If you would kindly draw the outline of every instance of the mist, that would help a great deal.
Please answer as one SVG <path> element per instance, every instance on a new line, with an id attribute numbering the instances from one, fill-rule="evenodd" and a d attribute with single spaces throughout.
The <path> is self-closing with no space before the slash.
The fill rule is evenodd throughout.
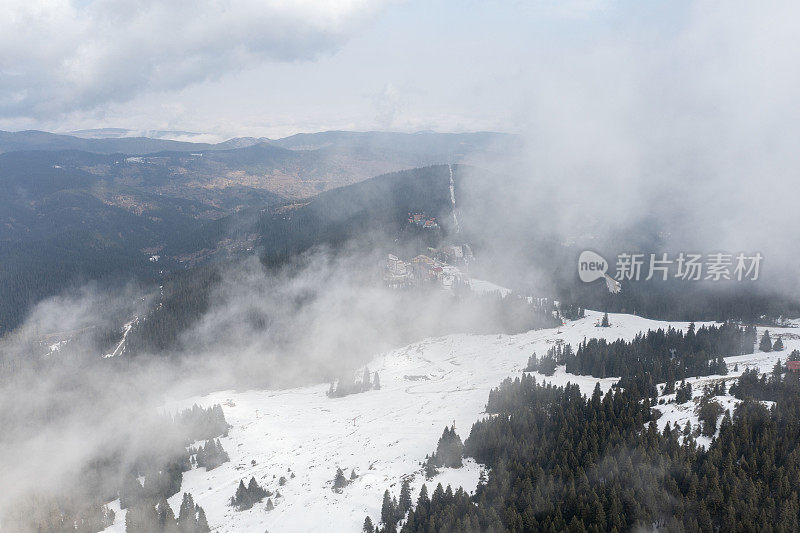
<path id="1" fill-rule="evenodd" d="M 448 238 L 473 237 L 477 242 L 475 273 L 516 278 L 516 287 L 537 287 L 533 296 L 556 297 L 556 279 L 577 274 L 543 267 L 535 257 L 569 256 L 584 247 L 617 252 L 761 253 L 764 257 L 762 287 L 800 299 L 800 270 L 796 259 L 800 237 L 800 151 L 800 110 L 794 103 L 800 80 L 796 5 L 788 2 L 766 5 L 740 3 L 727 14 L 712 3 L 694 4 L 679 20 L 645 24 L 636 16 L 599 29 L 590 38 L 533 48 L 520 83 L 525 96 L 511 129 L 520 129 L 525 147 L 513 156 L 463 160 L 456 195 L 463 235 L 448 227 Z M 0 340 L 0 362 L 4 370 L 0 392 L 0 456 L 0 517 L 40 492 L 55 498 L 72 490 L 75 479 L 88 463 L 112 450 L 131 457 L 152 446 L 153 413 L 163 413 L 164 402 L 218 390 L 293 387 L 332 381 L 359 371 L 382 352 L 426 337 L 454 333 L 509 333 L 501 318 L 488 313 L 485 300 L 459 299 L 445 292 L 399 294 L 382 285 L 378 265 L 402 246 L 372 234 L 344 244 L 316 247 L 279 266 L 267 266 L 255 255 L 216 265 L 219 280 L 208 288 L 208 308 L 181 333 L 175 345 L 164 351 L 107 357 L 122 338 L 121 325 L 131 321 L 133 329 L 162 303 L 158 288 L 132 282 L 110 287 L 92 283 L 39 303 L 22 326 Z M 55 347 L 40 339 L 66 334 L 70 340 Z"/>
<path id="2" fill-rule="evenodd" d="M 316 247 L 280 267 L 267 268 L 256 256 L 219 265 L 219 281 L 209 288 L 209 309 L 182 333 L 173 349 L 159 353 L 125 353 L 109 357 L 122 335 L 117 325 L 135 312 L 138 320 L 147 320 L 148 312 L 162 305 L 159 294 L 131 283 L 122 291 L 91 285 L 39 303 L 15 335 L 7 335 L 0 343 L 0 353 L 7 367 L 0 396 L 4 452 L 0 470 L 5 489 L 0 497 L 0 517 L 29 503 L 31 498 L 69 493 L 89 463 L 117 456 L 121 466 L 107 481 L 111 487 L 140 453 L 152 453 L 154 431 L 171 433 L 154 416 L 167 401 L 228 389 L 241 390 L 301 386 L 353 377 L 380 353 L 426 337 L 460 332 L 499 333 L 510 327 L 491 311 L 499 297 L 457 297 L 443 290 L 399 292 L 385 287 L 379 273 L 389 247 L 369 248 L 369 238 L 336 249 Z M 68 337 L 57 348 L 34 341 L 55 333 Z"/>
<path id="3" fill-rule="evenodd" d="M 800 213 L 797 209 L 800 129 L 794 89 L 800 84 L 800 69 L 792 53 L 800 40 L 790 21 L 797 17 L 797 6 L 787 1 L 760 5 L 737 3 L 736 10 L 721 10 L 712 2 L 701 2 L 662 20 L 635 15 L 619 18 L 579 39 L 543 36 L 525 66 L 525 101 L 519 112 L 525 146 L 520 157 L 490 167 L 503 176 L 503 205 L 488 205 L 485 209 L 497 222 L 488 231 L 488 239 L 502 243 L 497 250 L 518 248 L 536 231 L 550 233 L 558 241 L 606 248 L 617 245 L 613 252 L 763 253 L 763 285 L 797 292 L 800 273 L 795 256 L 800 235 Z M 648 233 L 658 235 L 658 248 L 619 249 L 624 235 Z M 471 196 L 485 199 L 495 185 L 485 185 Z"/>

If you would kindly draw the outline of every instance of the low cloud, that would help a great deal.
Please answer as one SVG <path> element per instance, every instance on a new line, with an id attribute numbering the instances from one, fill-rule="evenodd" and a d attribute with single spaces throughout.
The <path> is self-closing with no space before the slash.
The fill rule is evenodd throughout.
<path id="1" fill-rule="evenodd" d="M 202 0 L 197 2 L 137 0 L 132 2 L 120 0 L 33 0 L 9 0 L 0 6 L 0 117 L 45 117 L 82 110 L 95 109 L 111 102 L 124 102 L 151 91 L 177 90 L 267 61 L 288 62 L 313 60 L 322 55 L 333 53 L 344 44 L 355 29 L 377 9 L 380 2 L 371 0 L 312 1 Z"/>

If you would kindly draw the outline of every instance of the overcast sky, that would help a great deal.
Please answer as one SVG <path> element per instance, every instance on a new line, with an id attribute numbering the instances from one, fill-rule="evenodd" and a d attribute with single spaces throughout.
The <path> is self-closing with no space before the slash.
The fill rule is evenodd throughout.
<path id="1" fill-rule="evenodd" d="M 528 132 L 551 105 L 566 119 L 595 98 L 603 100 L 603 108 L 614 114 L 620 100 L 648 100 L 663 96 L 667 105 L 704 107 L 722 83 L 749 84 L 768 67 L 787 69 L 788 80 L 794 80 L 797 10 L 790 1 L 772 4 L 623 1 L 615 2 L 591 1 L 349 0 L 162 0 L 5 0 L 0 3 L 0 130 L 39 129 L 58 131 L 104 127 L 202 132 L 221 138 L 247 135 L 277 137 L 297 132 L 333 129 L 367 129 L 460 131 L 477 130 Z"/>

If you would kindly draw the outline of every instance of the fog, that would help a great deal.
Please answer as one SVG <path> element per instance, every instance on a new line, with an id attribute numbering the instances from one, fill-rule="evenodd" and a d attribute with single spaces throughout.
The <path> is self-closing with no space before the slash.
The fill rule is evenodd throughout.
<path id="1" fill-rule="evenodd" d="M 501 224 L 511 227 L 534 211 L 547 212 L 549 230 L 566 242 L 585 235 L 601 238 L 633 231 L 663 232 L 660 249 L 615 250 L 625 252 L 763 253 L 763 274 L 779 278 L 784 290 L 798 290 L 800 274 L 796 258 L 800 233 L 800 213 L 796 206 L 800 193 L 798 144 L 800 140 L 800 118 L 794 95 L 800 82 L 800 67 L 793 54 L 800 40 L 791 21 L 796 19 L 798 6 L 788 1 L 759 5 L 738 2 L 734 10 L 722 10 L 714 2 L 700 2 L 673 18 L 660 20 L 631 17 L 578 38 L 542 37 L 542 47 L 532 49 L 524 68 L 526 99 L 520 114 L 526 146 L 522 158 L 492 168 L 512 180 L 503 185 L 515 190 L 512 205 L 491 206 Z M 520 232 L 494 232 L 507 249 L 519 245 Z"/>
<path id="2" fill-rule="evenodd" d="M 154 416 L 167 401 L 218 390 L 302 386 L 360 374 L 365 364 L 384 351 L 424 337 L 455 332 L 500 332 L 507 327 L 482 297 L 458 299 L 441 290 L 400 292 L 386 288 L 380 279 L 386 249 L 366 247 L 366 240 L 336 248 L 315 248 L 280 267 L 267 269 L 256 256 L 220 265 L 220 281 L 209 289 L 209 309 L 182 334 L 173 348 L 162 353 L 122 353 L 110 359 L 99 356 L 111 353 L 121 336 L 120 324 L 135 313 L 142 318 L 162 303 L 159 294 L 132 283 L 123 289 L 88 286 L 40 303 L 17 333 L 0 340 L 0 352 L 7 367 L 0 396 L 3 451 L 0 469 L 4 489 L 0 494 L 0 516 L 14 516 L 31 504 L 31 498 L 68 494 L 81 498 L 74 485 L 82 469 L 92 461 L 115 458 L 119 463 L 105 481 L 113 486 L 136 457 L 166 439 L 163 426 Z M 52 334 L 67 340 L 54 349 L 39 340 Z"/>
<path id="3" fill-rule="evenodd" d="M 794 103 L 800 79 L 796 6 L 740 4 L 735 12 L 723 13 L 711 3 L 693 6 L 677 31 L 666 33 L 627 26 L 601 31 L 594 41 L 575 43 L 553 56 L 534 50 L 527 66 L 526 105 L 523 111 L 525 150 L 519 157 L 491 164 L 492 180 L 478 168 L 469 189 L 456 192 L 464 210 L 483 208 L 488 216 L 481 238 L 494 241 L 492 262 L 516 262 L 533 229 L 525 224 L 546 221 L 546 231 L 560 241 L 613 242 L 614 236 L 640 230 L 664 233 L 659 250 L 617 250 L 656 252 L 762 252 L 768 281 L 788 294 L 797 294 L 800 278 L 796 257 L 800 240 L 799 182 L 800 109 Z M 210 288 L 209 309 L 181 335 L 178 345 L 168 352 L 101 360 L 121 334 L 120 326 L 135 315 L 141 317 L 160 303 L 157 291 L 133 283 L 111 289 L 93 284 L 40 303 L 20 329 L 0 340 L 4 371 L 0 393 L 3 433 L 0 437 L 0 518 L 35 492 L 56 495 L 71 491 L 76 474 L 90 460 L 116 447 L 132 454 L 146 446 L 151 416 L 166 400 L 226 388 L 286 387 L 329 381 L 356 370 L 383 351 L 426 336 L 461 331 L 497 332 L 503 326 L 480 305 L 456 305 L 448 295 L 398 295 L 382 286 L 377 267 L 394 245 L 366 239 L 333 249 L 315 249 L 278 269 L 266 269 L 256 256 L 221 265 L 220 282 Z M 72 340 L 54 352 L 33 341 L 45 335 L 68 332 Z M 532 265 L 519 265 L 544 285 L 549 274 Z M 485 191 L 507 190 L 498 206 Z"/>

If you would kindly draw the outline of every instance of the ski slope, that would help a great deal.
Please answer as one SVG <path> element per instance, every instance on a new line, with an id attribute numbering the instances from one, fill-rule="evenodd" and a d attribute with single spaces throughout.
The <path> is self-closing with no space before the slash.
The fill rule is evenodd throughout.
<path id="1" fill-rule="evenodd" d="M 196 502 L 204 508 L 211 528 L 216 531 L 292 532 L 297 531 L 359 531 L 367 514 L 378 523 L 383 492 L 388 488 L 397 497 L 403 477 L 412 474 L 411 487 L 416 494 L 424 481 L 431 492 L 438 483 L 474 490 L 482 467 L 468 460 L 462 469 L 446 469 L 430 482 L 421 473 L 421 463 L 434 449 L 444 427 L 454 423 L 462 440 L 468 436 L 472 423 L 483 417 L 488 393 L 507 377 L 519 377 L 533 351 L 541 355 L 558 340 L 575 345 L 585 338 L 632 339 L 639 331 L 670 326 L 686 329 L 688 323 L 654 321 L 630 315 L 610 315 L 611 328 L 595 328 L 602 314 L 588 311 L 585 318 L 554 329 L 534 331 L 518 335 L 454 335 L 428 339 L 379 355 L 369 363 L 369 370 L 379 372 L 382 389 L 338 398 L 327 398 L 328 384 L 285 390 L 224 391 L 168 403 L 165 408 L 172 413 L 196 403 L 205 406 L 221 403 L 228 421 L 233 427 L 221 442 L 232 460 L 207 473 L 203 467 L 185 473 L 181 492 L 191 492 Z M 240 480 L 252 477 L 271 492 L 279 491 L 274 510 L 266 512 L 266 500 L 247 511 L 237 512 L 227 505 Z M 749 364 L 768 371 L 778 357 L 784 358 L 800 341 L 790 337 L 792 330 L 769 329 L 783 336 L 787 351 L 727 358 L 730 368 L 738 361 L 740 372 Z M 560 366 L 553 377 L 541 378 L 559 385 L 571 381 L 589 395 L 598 381 L 605 391 L 617 380 L 570 375 Z M 337 466 L 343 469 L 347 478 L 353 468 L 358 477 L 339 494 L 330 490 Z M 678 406 L 666 405 L 659 426 L 689 415 Z M 108 531 L 124 531 L 125 514 L 114 501 L 116 520 Z M 181 493 L 170 498 L 170 504 L 177 513 Z M 282 475 L 288 479 L 284 486 L 278 486 Z"/>

